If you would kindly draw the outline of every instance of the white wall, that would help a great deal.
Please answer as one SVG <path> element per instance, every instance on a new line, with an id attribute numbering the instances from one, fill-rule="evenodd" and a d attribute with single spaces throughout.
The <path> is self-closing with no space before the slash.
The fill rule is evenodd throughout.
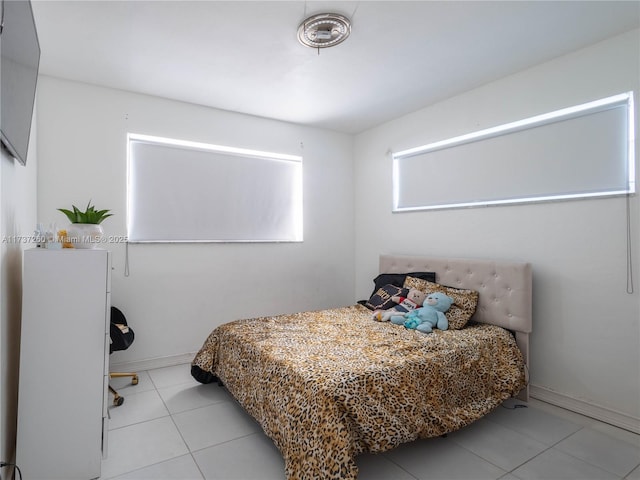
<path id="1" fill-rule="evenodd" d="M 304 242 L 273 244 L 135 244 L 129 246 L 130 277 L 124 276 L 125 244 L 106 245 L 113 252 L 112 303 L 123 310 L 136 334 L 136 341 L 129 350 L 112 354 L 112 363 L 154 360 L 156 365 L 164 358 L 169 364 L 200 348 L 206 336 L 216 325 L 233 319 L 350 304 L 354 300 L 353 255 L 354 254 L 352 136 L 188 104 L 41 76 L 38 93 L 39 190 L 38 215 L 41 222 L 57 222 L 59 228 L 67 224 L 65 217 L 55 209 L 75 204 L 82 208 L 90 198 L 99 209 L 110 208 L 115 215 L 103 223 L 106 235 L 126 235 L 126 132 L 130 132 L 302 155 L 304 182 Z"/>
<path id="2" fill-rule="evenodd" d="M 0 154 L 0 345 L 0 460 L 12 462 L 15 448 L 16 421 L 18 386 L 22 288 L 22 249 L 34 246 L 21 240 L 29 241 L 36 223 L 36 174 L 37 170 L 36 131 L 34 120 L 26 167 L 21 165 L 3 150 Z M 0 473 L 5 475 L 11 472 L 4 468 Z"/>
<path id="3" fill-rule="evenodd" d="M 498 258 L 530 261 L 534 267 L 534 329 L 531 341 L 531 381 L 538 396 L 626 426 L 637 425 L 640 418 L 640 267 L 639 202 L 637 194 L 629 200 L 635 293 L 627 294 L 626 224 L 627 215 L 625 198 L 619 198 L 527 205 L 392 214 L 390 149 L 397 151 L 631 90 L 635 92 L 636 106 L 640 102 L 639 87 L 640 32 L 636 30 L 465 93 L 358 135 L 355 142 L 356 295 L 364 299 L 370 292 L 380 253 L 428 254 L 442 256 Z M 425 185 L 439 180 L 435 170 Z M 486 171 L 488 177 L 501 172 Z"/>

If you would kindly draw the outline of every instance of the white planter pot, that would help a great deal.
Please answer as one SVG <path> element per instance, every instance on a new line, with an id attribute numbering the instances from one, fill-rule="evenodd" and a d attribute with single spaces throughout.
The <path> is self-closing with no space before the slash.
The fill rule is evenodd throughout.
<path id="1" fill-rule="evenodd" d="M 68 226 L 67 231 L 67 236 L 69 241 L 73 244 L 74 248 L 85 249 L 92 249 L 98 246 L 103 235 L 103 229 L 101 225 L 97 224 L 87 224 L 75 223 Z"/>

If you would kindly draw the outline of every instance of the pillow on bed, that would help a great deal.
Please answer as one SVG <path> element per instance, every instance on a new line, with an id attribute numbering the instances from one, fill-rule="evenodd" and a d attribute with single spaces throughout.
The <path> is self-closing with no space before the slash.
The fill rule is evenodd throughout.
<path id="1" fill-rule="evenodd" d="M 442 292 L 454 299 L 454 303 L 445 314 L 449 323 L 449 329 L 460 329 L 464 327 L 475 312 L 478 300 L 478 292 L 473 290 L 461 289 L 445 286 L 430 281 L 408 276 L 403 284 L 406 289 L 415 288 L 428 294 L 436 292 Z"/>
<path id="2" fill-rule="evenodd" d="M 373 280 L 375 285 L 371 295 L 373 295 L 382 287 L 386 285 L 394 285 L 403 288 L 405 280 L 409 275 L 415 278 L 426 280 L 432 282 L 436 282 L 436 276 L 435 272 L 411 272 L 409 273 L 384 273 L 379 275 Z"/>
<path id="3" fill-rule="evenodd" d="M 369 300 L 364 303 L 363 305 L 372 310 L 386 310 L 396 305 L 396 302 L 392 301 L 391 297 L 396 296 L 406 297 L 408 293 L 408 289 L 398 286 L 388 284 L 381 287 L 371 296 Z"/>

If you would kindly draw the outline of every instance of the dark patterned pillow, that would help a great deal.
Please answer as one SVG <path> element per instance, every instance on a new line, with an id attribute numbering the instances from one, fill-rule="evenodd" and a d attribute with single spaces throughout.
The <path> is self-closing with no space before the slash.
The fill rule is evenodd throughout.
<path id="1" fill-rule="evenodd" d="M 476 311 L 478 299 L 478 292 L 473 290 L 461 289 L 440 285 L 430 281 L 408 276 L 403 284 L 406 289 L 415 288 L 428 294 L 436 292 L 442 292 L 454 299 L 454 302 L 450 308 L 445 314 L 448 320 L 449 324 L 448 328 L 454 330 L 463 328 Z"/>
<path id="2" fill-rule="evenodd" d="M 407 297 L 408 289 L 398 286 L 388 284 L 381 287 L 371 296 L 369 300 L 364 303 L 363 305 L 372 310 L 386 310 L 396 305 L 396 302 L 393 302 L 391 298 L 394 296 L 398 296 Z"/>
<path id="3" fill-rule="evenodd" d="M 436 276 L 435 272 L 412 272 L 410 273 L 384 273 L 377 276 L 374 280 L 374 288 L 371 295 L 373 295 L 382 287 L 386 285 L 394 285 L 403 288 L 406 277 L 409 275 L 415 278 L 421 279 L 433 282 L 436 282 Z"/>

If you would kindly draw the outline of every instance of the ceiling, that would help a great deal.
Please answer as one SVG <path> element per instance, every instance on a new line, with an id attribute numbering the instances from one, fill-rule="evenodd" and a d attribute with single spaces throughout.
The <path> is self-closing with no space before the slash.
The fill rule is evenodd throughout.
<path id="1" fill-rule="evenodd" d="M 636 1 L 316 1 L 113 1 L 80 1 L 32 0 L 41 48 L 41 73 L 53 76 L 354 134 L 505 76 L 640 26 L 640 2 Z M 344 14 L 352 19 L 352 35 L 339 46 L 318 50 L 300 45 L 296 37 L 298 25 L 309 15 L 328 12 Z"/>

